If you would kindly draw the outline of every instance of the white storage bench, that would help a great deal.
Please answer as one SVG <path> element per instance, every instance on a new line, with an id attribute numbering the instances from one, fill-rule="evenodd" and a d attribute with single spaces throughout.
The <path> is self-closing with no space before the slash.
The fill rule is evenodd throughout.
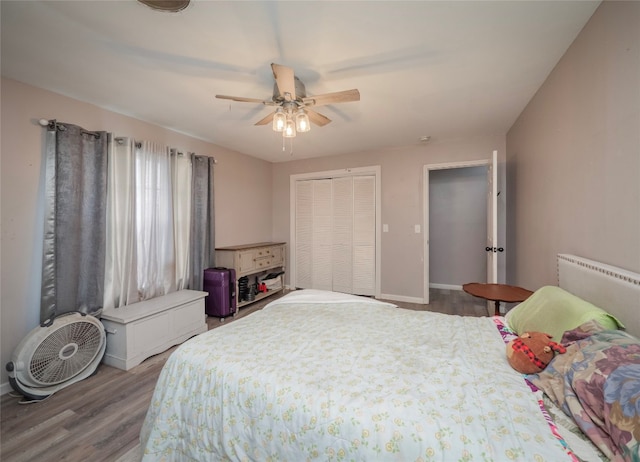
<path id="1" fill-rule="evenodd" d="M 124 370 L 128 370 L 137 365 L 150 356 L 160 353 L 175 345 L 183 342 L 193 336 L 207 331 L 206 317 L 203 299 L 209 294 L 205 291 L 182 290 L 123 307 L 104 310 L 100 317 L 107 333 L 107 344 L 103 363 Z"/>

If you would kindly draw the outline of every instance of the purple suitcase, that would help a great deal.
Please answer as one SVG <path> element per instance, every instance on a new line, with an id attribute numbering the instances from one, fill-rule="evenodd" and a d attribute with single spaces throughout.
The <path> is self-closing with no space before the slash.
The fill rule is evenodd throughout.
<path id="1" fill-rule="evenodd" d="M 205 298 L 205 311 L 208 316 L 220 317 L 222 321 L 226 316 L 235 315 L 236 311 L 236 291 L 235 270 L 226 268 L 209 268 L 204 271 L 203 290 L 209 293 Z"/>

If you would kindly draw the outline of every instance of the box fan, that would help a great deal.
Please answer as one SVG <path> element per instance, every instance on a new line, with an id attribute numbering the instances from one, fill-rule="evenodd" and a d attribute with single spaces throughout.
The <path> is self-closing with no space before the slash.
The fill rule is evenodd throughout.
<path id="1" fill-rule="evenodd" d="M 88 377 L 94 373 L 104 355 L 106 347 L 106 334 L 102 324 L 96 317 L 79 313 L 71 313 L 56 318 L 35 328 L 19 343 L 6 367 L 12 388 L 29 400 L 36 401 L 44 399 L 63 388 Z"/>

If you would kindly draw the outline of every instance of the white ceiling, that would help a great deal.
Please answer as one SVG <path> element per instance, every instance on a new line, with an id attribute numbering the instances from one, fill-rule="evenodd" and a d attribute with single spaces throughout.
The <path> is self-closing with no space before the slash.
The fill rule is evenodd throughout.
<path id="1" fill-rule="evenodd" d="M 600 3 L 591 1 L 335 1 L 257 2 L 192 0 L 188 8 L 177 14 L 155 11 L 136 1 L 1 1 L 1 67 L 2 75 L 273 162 L 291 160 L 289 143 L 283 154 L 282 138 L 267 126 L 253 126 L 273 108 L 257 104 L 226 101 L 213 97 L 217 94 L 269 99 L 273 90 L 272 62 L 292 67 L 311 95 L 358 88 L 362 101 L 316 108 L 334 122 L 299 135 L 293 140 L 293 156 L 298 159 L 418 144 L 420 136 L 431 136 L 432 140 L 480 134 L 505 134 Z M 56 114 L 39 114 L 45 118 L 56 118 Z"/>

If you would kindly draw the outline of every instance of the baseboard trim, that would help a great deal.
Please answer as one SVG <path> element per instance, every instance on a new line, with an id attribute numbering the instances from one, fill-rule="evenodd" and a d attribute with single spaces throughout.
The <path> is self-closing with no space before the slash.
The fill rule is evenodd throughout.
<path id="1" fill-rule="evenodd" d="M 424 299 L 419 297 L 411 297 L 399 295 L 389 294 L 380 294 L 377 298 L 386 300 L 403 302 L 410 303 L 422 304 L 426 304 Z M 430 284 L 429 287 L 435 289 L 441 289 L 462 291 L 463 290 L 461 285 L 439 284 Z"/>
<path id="2" fill-rule="evenodd" d="M 9 382 L 5 382 L 0 385 L 0 396 L 8 393 L 13 390 Z"/>
<path id="3" fill-rule="evenodd" d="M 411 297 L 398 295 L 388 294 L 380 294 L 379 298 L 386 300 L 397 301 L 409 303 L 424 304 L 424 299 L 417 297 Z"/>
<path id="4" fill-rule="evenodd" d="M 437 289 L 456 290 L 460 291 L 463 290 L 461 285 L 440 284 L 434 283 L 430 283 L 429 286 L 430 288 Z"/>

